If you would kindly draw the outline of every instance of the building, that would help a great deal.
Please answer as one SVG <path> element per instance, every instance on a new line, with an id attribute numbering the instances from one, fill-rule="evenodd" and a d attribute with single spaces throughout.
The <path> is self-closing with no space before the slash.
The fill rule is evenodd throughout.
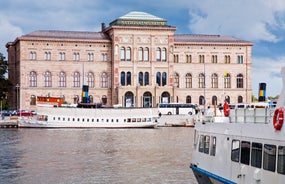
<path id="1" fill-rule="evenodd" d="M 175 34 L 176 28 L 167 24 L 167 20 L 142 12 L 131 12 L 110 23 L 107 28 L 102 22 L 102 30 L 98 32 L 52 31 L 35 31 L 17 38 L 12 42 L 7 43 L 9 71 L 8 76 L 15 86 L 10 95 L 10 103 L 14 108 L 29 109 L 34 109 L 36 104 L 36 96 L 63 97 L 66 103 L 76 103 L 81 100 L 82 85 L 88 85 L 90 101 L 96 102 L 100 101 L 107 106 L 120 105 L 126 107 L 132 106 L 139 107 L 153 107 L 160 103 L 170 102 L 189 103 L 197 104 L 205 107 L 217 103 L 221 103 L 226 99 L 231 103 L 243 103 L 251 101 L 252 89 L 251 85 L 252 49 L 253 43 L 228 36 L 211 35 Z"/>

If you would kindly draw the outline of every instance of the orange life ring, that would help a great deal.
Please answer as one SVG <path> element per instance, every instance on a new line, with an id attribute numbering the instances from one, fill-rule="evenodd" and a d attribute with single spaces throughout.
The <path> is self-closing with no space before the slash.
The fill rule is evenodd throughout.
<path id="1" fill-rule="evenodd" d="M 283 108 L 279 108 L 275 110 L 273 118 L 273 125 L 276 130 L 281 130 L 284 120 L 284 112 Z"/>
<path id="2" fill-rule="evenodd" d="M 225 101 L 223 108 L 225 118 L 226 117 L 230 116 L 229 115 L 229 104 Z"/>

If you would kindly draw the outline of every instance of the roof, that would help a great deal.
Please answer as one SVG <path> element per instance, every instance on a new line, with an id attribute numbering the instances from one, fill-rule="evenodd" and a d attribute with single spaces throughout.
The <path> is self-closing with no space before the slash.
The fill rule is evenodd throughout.
<path id="1" fill-rule="evenodd" d="M 139 20 L 156 20 L 165 21 L 165 19 L 160 18 L 156 16 L 152 15 L 148 13 L 142 12 L 141 12 L 134 11 L 130 12 L 118 18 L 120 19 L 124 19 Z"/>
<path id="2" fill-rule="evenodd" d="M 46 30 L 39 30 L 22 36 L 21 38 L 33 37 L 40 38 L 44 38 L 63 39 L 73 39 L 90 40 L 110 40 L 107 34 L 105 34 L 102 32 L 90 32 L 72 31 L 64 31 Z"/>
<path id="3" fill-rule="evenodd" d="M 243 40 L 228 36 L 216 35 L 212 35 L 194 34 L 174 34 L 174 42 L 204 42 L 221 43 L 233 43 L 252 44 L 251 42 Z"/>
<path id="4" fill-rule="evenodd" d="M 152 15 L 148 13 L 142 12 L 133 11 L 126 14 L 111 22 L 110 25 L 111 26 L 117 25 L 122 26 L 148 26 L 165 27 L 171 27 L 167 25 L 167 21 L 165 19 Z"/>

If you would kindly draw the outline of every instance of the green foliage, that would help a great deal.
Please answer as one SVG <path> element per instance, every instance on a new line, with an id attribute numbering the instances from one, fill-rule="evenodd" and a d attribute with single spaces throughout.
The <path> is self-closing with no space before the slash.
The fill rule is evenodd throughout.
<path id="1" fill-rule="evenodd" d="M 8 63 L 6 59 L 5 58 L 1 52 L 0 55 L 0 99 L 4 100 L 5 99 L 7 98 L 7 94 L 8 92 L 11 88 L 12 87 L 12 83 L 5 77 L 5 75 L 8 71 Z"/>

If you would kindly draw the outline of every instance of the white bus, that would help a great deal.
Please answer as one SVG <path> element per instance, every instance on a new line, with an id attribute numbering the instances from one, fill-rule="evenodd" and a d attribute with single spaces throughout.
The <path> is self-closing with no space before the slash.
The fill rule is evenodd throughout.
<path id="1" fill-rule="evenodd" d="M 159 115 L 168 115 L 177 114 L 175 115 L 181 114 L 185 114 L 192 115 L 197 114 L 198 110 L 198 109 L 197 105 L 191 104 L 173 103 L 160 103 L 162 104 L 158 104 Z"/>

